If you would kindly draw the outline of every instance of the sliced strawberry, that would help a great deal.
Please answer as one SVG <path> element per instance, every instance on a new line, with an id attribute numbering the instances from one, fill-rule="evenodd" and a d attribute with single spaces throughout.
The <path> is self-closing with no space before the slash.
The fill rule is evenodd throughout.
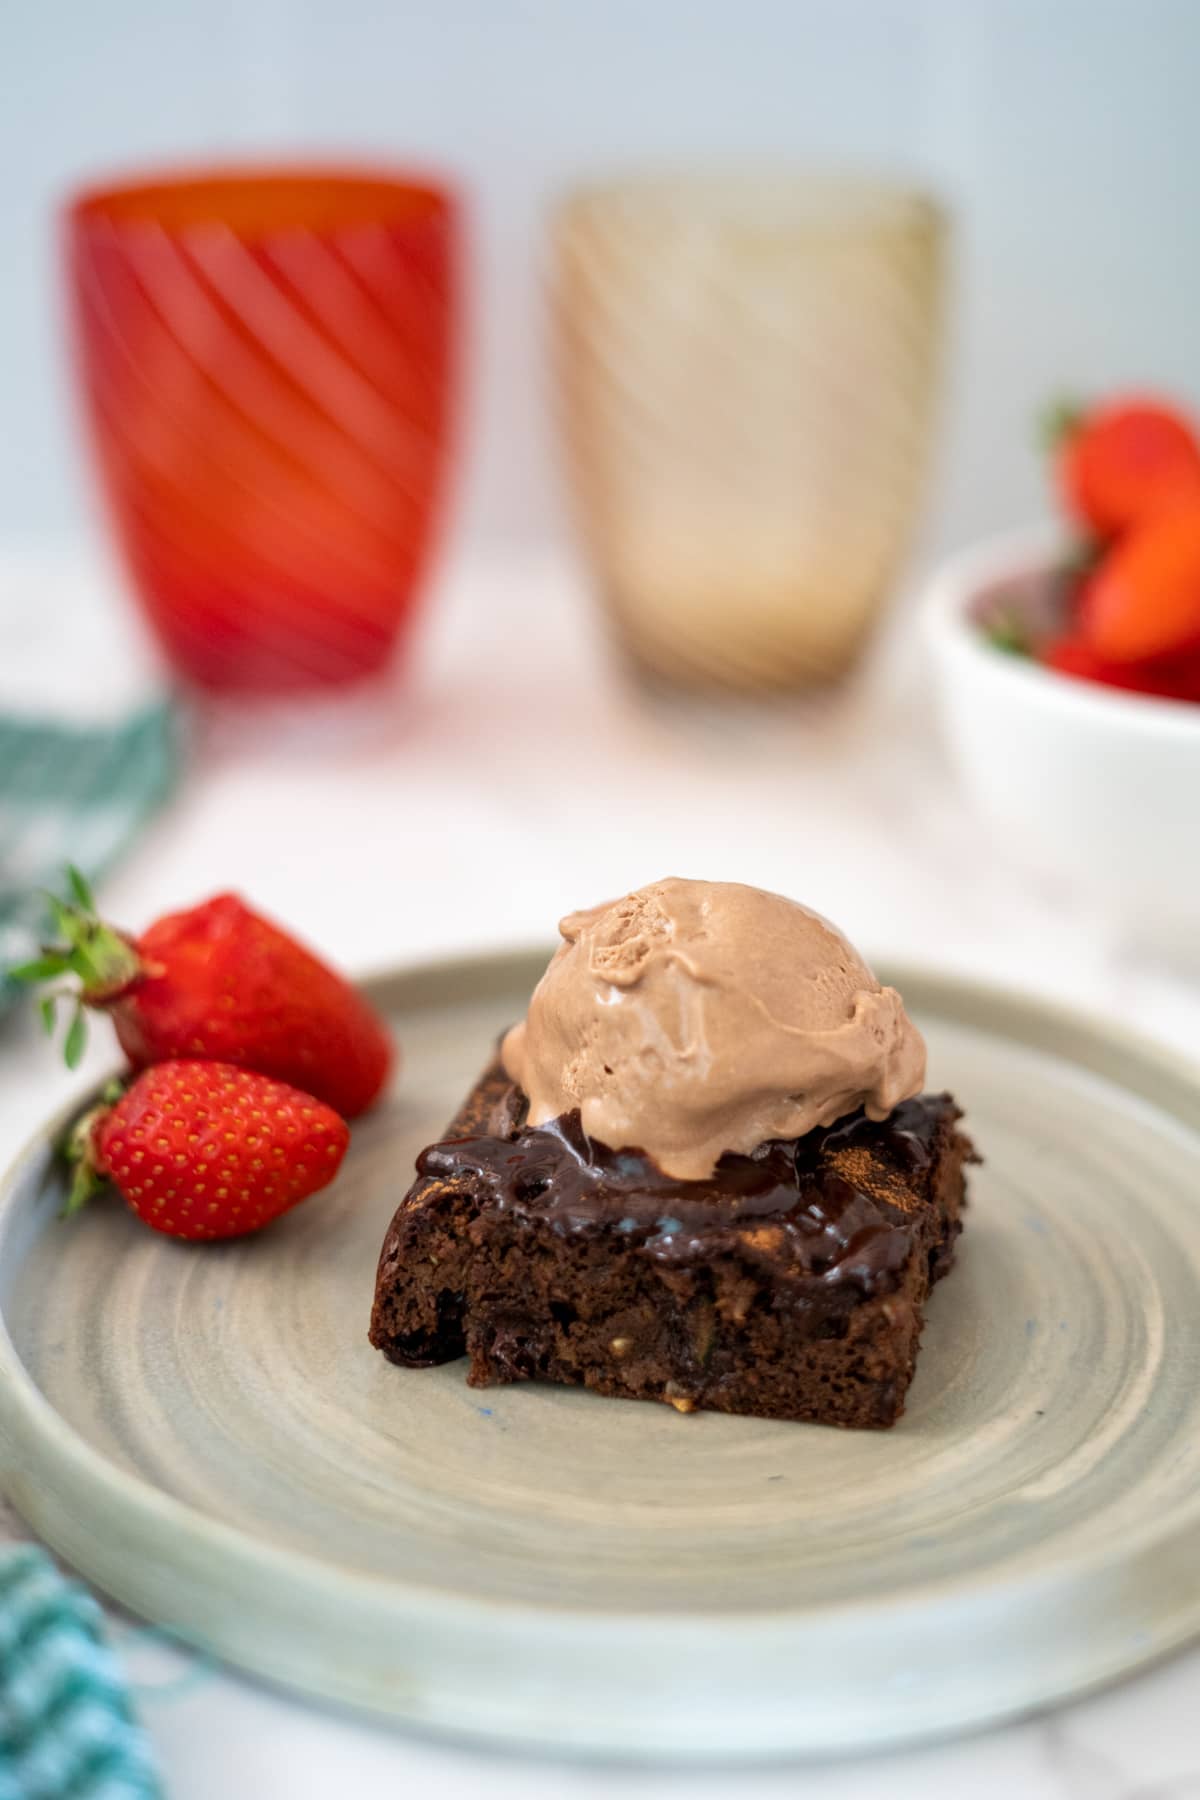
<path id="1" fill-rule="evenodd" d="M 1078 634 L 1067 634 L 1053 641 L 1043 648 L 1040 659 L 1044 664 L 1060 673 L 1079 679 L 1132 691 L 1140 691 L 1137 671 L 1103 661 Z"/>
<path id="2" fill-rule="evenodd" d="M 1135 665 L 1110 663 L 1099 658 L 1077 634 L 1068 634 L 1043 647 L 1039 658 L 1046 666 L 1068 676 L 1128 692 L 1173 699 L 1200 701 L 1200 654 Z"/>
<path id="3" fill-rule="evenodd" d="M 1118 665 L 1146 663 L 1182 654 L 1200 646 L 1200 498 L 1195 505 L 1150 521 L 1119 542 L 1089 578 L 1080 606 L 1080 631 L 1087 646 L 1102 660 Z"/>
<path id="4" fill-rule="evenodd" d="M 1053 427 L 1059 489 L 1070 517 L 1100 539 L 1110 539 L 1200 493 L 1200 443 L 1190 421 L 1177 409 L 1149 397 L 1125 396 L 1085 412 L 1061 407 Z"/>
<path id="5" fill-rule="evenodd" d="M 1200 653 L 1193 652 L 1189 655 L 1153 664 L 1142 665 L 1139 671 L 1145 684 L 1141 691 L 1161 697 L 1194 702 L 1200 701 Z"/>

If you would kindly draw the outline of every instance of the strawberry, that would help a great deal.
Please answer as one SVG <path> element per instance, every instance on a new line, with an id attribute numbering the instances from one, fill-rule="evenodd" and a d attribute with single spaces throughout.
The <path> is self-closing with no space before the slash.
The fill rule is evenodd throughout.
<path id="1" fill-rule="evenodd" d="M 1097 656 L 1077 634 L 1068 634 L 1053 641 L 1040 650 L 1039 659 L 1047 666 L 1062 674 L 1129 692 L 1169 699 L 1200 701 L 1200 654 L 1193 652 L 1190 656 L 1134 665 L 1107 662 Z"/>
<path id="2" fill-rule="evenodd" d="M 1070 516 L 1088 532 L 1105 541 L 1200 493 L 1200 443 L 1189 420 L 1176 409 L 1151 399 L 1131 395 L 1085 411 L 1063 405 L 1054 410 L 1048 429 L 1056 455 L 1056 474 L 1063 501 Z"/>
<path id="3" fill-rule="evenodd" d="M 1079 625 L 1084 642 L 1099 659 L 1119 665 L 1146 663 L 1200 649 L 1200 497 L 1189 507 L 1157 517 L 1126 534 L 1091 575 L 1080 604 Z"/>
<path id="4" fill-rule="evenodd" d="M 1107 685 L 1113 685 L 1113 670 L 1093 653 L 1076 633 L 1068 633 L 1045 644 L 1040 651 L 1039 659 L 1046 666 L 1062 674 Z"/>
<path id="5" fill-rule="evenodd" d="M 351 985 L 275 925 L 250 910 L 236 896 L 226 893 L 190 910 L 164 917 L 135 939 L 100 922 L 85 882 L 71 869 L 73 903 L 52 903 L 64 943 L 11 974 L 30 981 L 71 973 L 79 978 L 78 1003 L 110 1014 L 121 1046 L 135 1068 L 176 1058 L 202 1058 L 253 1069 L 311 1093 L 347 1118 L 363 1112 L 377 1097 L 392 1067 L 393 1046 L 383 1021 Z M 68 1063 L 78 1062 L 83 1046 L 82 1015 L 78 1008 L 66 1044 Z"/>
<path id="6" fill-rule="evenodd" d="M 332 1109 L 293 1087 L 219 1062 L 193 1060 L 161 1062 L 139 1074 L 119 1099 L 86 1115 L 77 1127 L 67 1154 L 79 1165 L 66 1211 L 75 1213 L 106 1180 L 114 1184 L 132 1211 L 154 1230 L 191 1241 L 233 1237 L 255 1232 L 334 1180 L 350 1139 L 347 1125 Z"/>

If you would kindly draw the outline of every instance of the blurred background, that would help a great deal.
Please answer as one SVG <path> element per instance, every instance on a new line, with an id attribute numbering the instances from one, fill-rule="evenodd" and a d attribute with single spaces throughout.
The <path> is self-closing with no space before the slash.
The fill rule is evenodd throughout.
<path id="1" fill-rule="evenodd" d="M 1200 392 L 1194 83 L 1200 16 L 1189 0 L 980 0 L 664 0 L 559 6 L 543 0 L 444 0 L 436 6 L 288 0 L 117 0 L 5 20 L 0 219 L 8 254 L 0 305 L 0 713 L 40 729 L 47 719 L 125 736 L 34 742 L 35 781 L 19 786 L 20 737 L 0 741 L 0 914 L 71 847 L 131 920 L 233 884 L 361 965 L 473 943 L 544 936 L 561 911 L 668 871 L 739 876 L 804 896 L 875 948 L 1024 973 L 1041 945 L 1038 979 L 1087 996 L 1110 992 L 1134 909 L 1118 878 L 1146 857 L 1131 841 L 1073 847 L 1075 814 L 1106 818 L 1110 788 L 1076 803 L 1080 767 L 1096 758 L 1001 717 L 993 746 L 949 756 L 933 725 L 935 674 L 917 604 L 945 554 L 1056 513 L 1038 417 L 1054 397 L 1150 389 L 1187 406 Z M 325 223 L 271 246 L 271 198 L 243 233 L 119 219 L 102 184 L 218 165 L 240 180 L 295 162 L 430 183 L 435 248 L 413 249 L 403 220 L 377 238 L 393 275 L 372 290 L 387 353 L 321 290 Z M 274 631 L 346 604 L 322 554 L 356 557 L 385 679 L 265 708 L 247 569 L 272 563 Z M 264 271 L 304 325 L 282 373 Z M 1035 765 L 1009 793 L 988 794 L 1018 739 Z M 1059 769 L 1056 810 L 1024 829 L 1047 764 Z M 828 173 L 879 185 L 813 202 Z M 387 494 L 412 513 L 398 548 Z M 398 394 L 413 440 L 383 415 Z M 244 447 L 259 432 L 283 471 Z"/>
<path id="2" fill-rule="evenodd" d="M 22 897 L 72 850 L 130 924 L 232 885 L 359 967 L 476 944 L 546 937 L 561 912 L 668 872 L 740 877 L 804 897 L 881 954 L 930 955 L 1107 1003 L 1147 971 L 1122 959 L 1144 900 L 1187 889 L 1161 875 L 1180 837 L 1119 733 L 1096 755 L 936 670 L 919 602 L 945 555 L 1059 510 L 1037 420 L 1054 397 L 1149 389 L 1187 406 L 1200 395 L 1195 85 L 1200 14 L 1190 0 L 865 0 L 445 1 L 377 8 L 361 0 L 114 0 L 106 8 L 22 9 L 5 19 L 0 218 L 7 254 L 0 304 L 0 744 L 0 934 L 14 957 L 34 929 Z M 255 174 L 298 162 L 314 173 L 363 169 L 394 178 L 434 222 L 399 217 L 335 244 L 336 220 L 273 220 Z M 252 642 L 266 605 L 283 637 L 328 606 L 372 612 L 359 689 L 331 665 L 291 709 L 268 705 L 277 637 Z M 104 185 L 217 166 L 231 172 L 238 226 L 155 218 Z M 1189 784 L 1200 729 L 1132 727 Z M 988 739 L 947 749 L 933 722 L 938 683 L 967 708 L 955 731 Z M 1125 770 L 1126 808 L 1151 846 L 1108 830 L 1113 770 Z M 325 551 L 356 559 L 364 596 L 340 594 Z M 341 317 L 330 256 L 365 286 Z M 1174 978 L 1145 1001 L 1159 1021 L 1184 1004 Z M 280 351 L 279 296 L 300 333 Z M 265 563 L 275 587 L 246 599 Z"/>
<path id="3" fill-rule="evenodd" d="M 378 7 L 361 0 L 116 1 L 105 7 L 13 8 L 4 27 L 7 100 L 0 122 L 0 223 L 8 253 L 0 309 L 0 383 L 6 427 L 0 447 L 0 531 L 58 541 L 84 529 L 88 492 L 74 439 L 52 218 L 65 193 L 81 181 L 172 161 L 314 152 L 363 155 L 441 168 L 461 184 L 471 212 L 470 387 L 452 547 L 540 545 L 564 540 L 564 508 L 547 421 L 541 282 L 547 204 L 572 182 L 635 164 L 741 158 L 856 165 L 927 183 L 953 206 L 957 227 L 953 371 L 926 543 L 937 550 L 1037 515 L 1047 505 L 1033 422 L 1048 396 L 1131 381 L 1195 390 L 1195 305 L 1200 276 L 1193 93 L 1200 25 L 1190 1 L 1027 0 L 660 0 L 561 5 L 551 0 L 452 0 Z"/>

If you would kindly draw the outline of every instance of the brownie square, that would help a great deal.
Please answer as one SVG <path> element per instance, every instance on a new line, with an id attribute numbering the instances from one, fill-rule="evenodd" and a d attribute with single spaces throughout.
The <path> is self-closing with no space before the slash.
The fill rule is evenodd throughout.
<path id="1" fill-rule="evenodd" d="M 899 1417 L 913 1372 L 927 1294 L 951 1265 L 964 1197 L 964 1165 L 974 1155 L 949 1094 L 929 1094 L 905 1102 L 882 1124 L 858 1114 L 796 1140 L 769 1143 L 749 1156 L 727 1155 L 704 1182 L 671 1179 L 638 1151 L 613 1152 L 585 1137 L 576 1113 L 536 1129 L 525 1126 L 525 1099 L 496 1063 L 485 1072 L 442 1140 L 418 1158 L 418 1178 L 391 1221 L 379 1262 L 370 1338 L 391 1361 L 415 1368 L 468 1355 L 473 1386 L 533 1379 L 583 1385 L 605 1395 L 665 1401 L 686 1412 L 697 1408 L 856 1427 L 887 1427 Z"/>

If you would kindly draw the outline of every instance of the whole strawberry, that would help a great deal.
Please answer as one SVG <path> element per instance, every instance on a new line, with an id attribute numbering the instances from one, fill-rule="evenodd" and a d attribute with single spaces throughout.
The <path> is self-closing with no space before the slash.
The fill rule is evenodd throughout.
<path id="1" fill-rule="evenodd" d="M 392 1042 L 382 1021 L 353 985 L 232 894 L 222 894 L 190 910 L 165 916 L 135 939 L 99 921 L 86 884 L 71 870 L 73 904 L 55 903 L 55 914 L 64 942 L 12 974 L 32 980 L 72 973 L 78 977 L 81 1005 L 109 1012 L 122 1048 L 135 1068 L 177 1058 L 205 1058 L 256 1070 L 315 1095 L 346 1117 L 357 1116 L 379 1096 L 394 1059 Z M 80 1013 L 67 1040 L 68 1061 L 77 1061 L 83 1047 Z"/>
<path id="2" fill-rule="evenodd" d="M 331 1108 L 289 1085 L 224 1064 L 196 1060 L 163 1062 L 142 1072 L 116 1102 L 88 1113 L 77 1128 L 68 1154 L 78 1165 L 66 1211 L 75 1212 L 106 1182 L 112 1182 L 133 1212 L 155 1231 L 190 1240 L 232 1238 L 256 1231 L 333 1181 L 349 1143 L 348 1126 Z"/>

